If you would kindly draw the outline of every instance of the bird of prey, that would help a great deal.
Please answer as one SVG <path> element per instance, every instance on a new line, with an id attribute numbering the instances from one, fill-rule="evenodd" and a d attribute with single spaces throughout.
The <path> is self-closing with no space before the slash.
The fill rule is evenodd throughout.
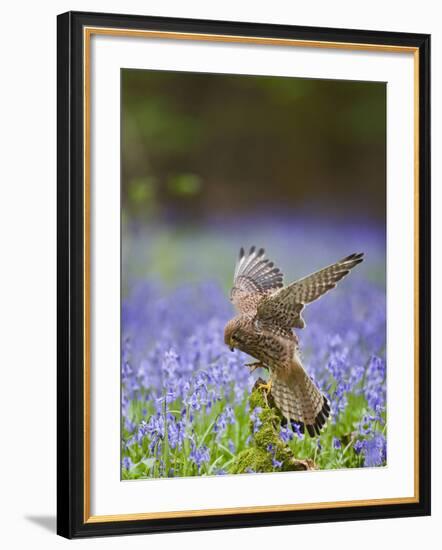
<path id="1" fill-rule="evenodd" d="M 272 397 L 277 407 L 287 421 L 299 424 L 302 432 L 306 429 L 311 437 L 320 432 L 330 413 L 330 407 L 326 397 L 320 391 L 305 370 L 301 362 L 298 340 L 292 329 L 301 329 L 306 326 L 302 314 L 305 305 L 314 301 L 330 290 L 358 264 L 363 261 L 363 253 L 352 254 L 335 263 L 301 279 L 284 286 L 282 271 L 266 258 L 264 249 L 252 247 L 247 255 L 241 247 L 234 274 L 234 281 L 230 296 L 238 314 L 226 324 L 224 337 L 225 343 L 232 351 L 236 348 L 255 358 L 257 362 L 249 364 L 252 368 L 263 367 L 269 371 L 269 381 L 263 386 Z"/>

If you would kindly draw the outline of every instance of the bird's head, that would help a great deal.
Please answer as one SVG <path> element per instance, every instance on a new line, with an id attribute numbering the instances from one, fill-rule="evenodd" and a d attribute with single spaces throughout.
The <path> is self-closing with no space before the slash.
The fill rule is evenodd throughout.
<path id="1" fill-rule="evenodd" d="M 227 323 L 225 327 L 224 336 L 224 342 L 231 350 L 233 352 L 235 348 L 240 348 L 240 341 L 241 323 L 238 318 L 234 318 Z"/>

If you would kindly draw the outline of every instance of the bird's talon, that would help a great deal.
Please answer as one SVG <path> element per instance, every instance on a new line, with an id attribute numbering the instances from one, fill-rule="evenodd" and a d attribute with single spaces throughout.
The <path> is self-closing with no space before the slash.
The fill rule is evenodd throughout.
<path id="1" fill-rule="evenodd" d="M 250 373 L 254 372 L 257 368 L 259 368 L 263 366 L 260 362 L 254 362 L 250 363 L 247 363 L 246 366 L 250 368 Z"/>
<path id="2" fill-rule="evenodd" d="M 259 384 L 258 389 L 265 391 L 268 395 L 270 393 L 272 385 L 272 381 L 270 379 L 267 383 L 263 384 Z"/>

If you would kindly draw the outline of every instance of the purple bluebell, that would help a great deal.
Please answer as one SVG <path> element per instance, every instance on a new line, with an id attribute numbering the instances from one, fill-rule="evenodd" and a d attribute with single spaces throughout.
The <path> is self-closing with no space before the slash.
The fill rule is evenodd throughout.
<path id="1" fill-rule="evenodd" d="M 124 469 L 129 470 L 132 468 L 133 464 L 133 463 L 130 457 L 126 456 L 124 456 L 122 461 L 122 465 Z"/>
<path id="2" fill-rule="evenodd" d="M 253 432 L 256 433 L 262 425 L 262 422 L 260 418 L 260 413 L 262 412 L 262 408 L 260 407 L 255 407 L 255 408 L 250 415 L 250 418 L 252 422 L 253 428 Z"/>
<path id="3" fill-rule="evenodd" d="M 280 432 L 279 434 L 281 439 L 284 443 L 288 443 L 289 442 L 293 439 L 294 435 L 294 433 L 286 427 L 282 427 L 280 428 Z M 301 438 L 302 436 L 301 432 L 299 430 L 299 434 L 298 437 Z M 299 429 L 299 425 L 297 425 L 298 427 L 298 431 Z M 296 427 L 295 430 L 296 432 Z"/>
<path id="4" fill-rule="evenodd" d="M 365 440 L 364 453 L 364 467 L 370 467 L 381 466 L 386 460 L 386 439 L 382 434 L 378 433 L 373 438 Z"/>
<path id="5" fill-rule="evenodd" d="M 208 463 L 210 459 L 210 450 L 205 446 L 197 447 L 193 442 L 191 451 L 189 456 L 191 461 L 195 463 L 199 472 L 202 465 Z"/>

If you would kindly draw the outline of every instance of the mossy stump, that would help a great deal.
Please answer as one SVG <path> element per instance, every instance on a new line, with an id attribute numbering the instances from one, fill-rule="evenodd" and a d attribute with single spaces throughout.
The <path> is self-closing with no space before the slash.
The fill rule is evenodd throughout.
<path id="1" fill-rule="evenodd" d="M 252 419 L 250 423 L 252 435 L 249 447 L 238 454 L 228 473 L 248 473 L 252 472 L 261 473 L 276 471 L 296 471 L 315 470 L 315 465 L 311 459 L 301 460 L 296 458 L 291 448 L 281 440 L 279 434 L 283 417 L 274 404 L 271 394 L 267 394 L 265 389 L 259 387 L 266 382 L 260 378 L 255 384 L 249 399 L 250 411 L 254 411 L 258 406 L 261 410 L 258 415 L 261 424 L 255 432 Z"/>

